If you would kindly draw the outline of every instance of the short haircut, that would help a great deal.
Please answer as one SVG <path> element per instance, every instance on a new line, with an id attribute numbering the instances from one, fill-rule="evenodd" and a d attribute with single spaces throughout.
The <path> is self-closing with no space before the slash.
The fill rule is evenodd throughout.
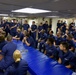
<path id="1" fill-rule="evenodd" d="M 47 22 L 49 21 L 44 21 Z"/>
<path id="2" fill-rule="evenodd" d="M 72 34 L 68 34 L 68 37 L 72 39 L 73 37 L 73 35 Z"/>
<path id="3" fill-rule="evenodd" d="M 7 41 L 12 41 L 12 36 L 10 35 L 7 36 Z"/>
<path id="4" fill-rule="evenodd" d="M 24 21 L 27 22 L 27 20 Z"/>
<path id="5" fill-rule="evenodd" d="M 39 24 L 44 24 L 42 22 Z"/>
<path id="6" fill-rule="evenodd" d="M 31 23 L 35 23 L 35 21 L 34 21 Z"/>
<path id="7" fill-rule="evenodd" d="M 60 44 L 64 45 L 62 46 L 66 48 L 66 50 L 69 50 L 69 44 L 66 42 L 61 42 Z"/>
<path id="8" fill-rule="evenodd" d="M 26 36 L 29 37 L 30 35 L 31 34 L 27 33 Z"/>
<path id="9" fill-rule="evenodd" d="M 55 40 L 54 39 L 50 37 L 49 39 L 48 37 L 49 42 L 52 44 L 54 44 Z"/>
<path id="10" fill-rule="evenodd" d="M 5 40 L 5 36 L 2 34 L 0 34 L 0 42 L 4 41 Z"/>
<path id="11" fill-rule="evenodd" d="M 55 33 L 52 31 L 51 29 L 51 33 Z"/>

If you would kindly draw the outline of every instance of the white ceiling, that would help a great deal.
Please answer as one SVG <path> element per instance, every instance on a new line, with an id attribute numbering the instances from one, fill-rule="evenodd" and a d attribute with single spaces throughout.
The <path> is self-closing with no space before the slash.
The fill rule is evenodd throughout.
<path id="1" fill-rule="evenodd" d="M 19 15 L 34 16 L 42 16 L 40 17 L 44 16 L 42 17 L 49 16 L 54 16 L 69 17 L 74 17 L 76 14 L 76 0 L 0 0 L 0 14 L 5 14 L 3 13 L 8 14 L 10 14 L 8 15 L 13 14 L 14 16 Z M 32 15 L 28 14 L 14 13 L 10 12 L 13 10 L 24 8 L 26 8 L 27 7 L 31 7 L 41 9 L 53 11 L 53 12 L 42 14 L 34 14 L 36 15 L 30 14 Z M 59 12 L 54 12 L 57 11 Z"/>

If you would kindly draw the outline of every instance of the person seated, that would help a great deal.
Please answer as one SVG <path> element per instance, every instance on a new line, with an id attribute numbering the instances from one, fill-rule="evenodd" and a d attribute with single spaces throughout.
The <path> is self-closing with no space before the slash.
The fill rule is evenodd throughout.
<path id="1" fill-rule="evenodd" d="M 52 34 L 54 33 L 51 29 L 49 32 L 48 38 L 50 38 L 50 37 L 54 39 L 55 41 L 56 37 Z"/>
<path id="2" fill-rule="evenodd" d="M 55 42 L 53 38 L 48 38 L 45 44 L 45 53 L 47 56 L 56 60 L 58 59 L 58 52 L 55 46 L 54 47 L 54 42 Z"/>
<path id="3" fill-rule="evenodd" d="M 13 52 L 16 50 L 17 46 L 17 45 L 12 42 L 12 36 L 8 35 L 10 36 L 7 36 L 7 41 L 8 43 L 3 47 L 1 52 L 0 53 L 0 57 L 1 55 L 0 60 L 0 71 L 3 70 L 7 69 L 14 61 L 13 58 Z"/>
<path id="4" fill-rule="evenodd" d="M 73 40 L 72 41 L 73 36 L 70 34 L 68 34 L 66 40 L 66 41 L 69 45 L 69 50 L 73 52 L 75 51 L 75 44 Z"/>
<path id="5" fill-rule="evenodd" d="M 70 31 L 70 32 L 72 35 L 75 30 L 75 27 L 74 25 Z"/>
<path id="6" fill-rule="evenodd" d="M 41 52 L 43 50 L 44 50 L 44 43 L 45 43 L 47 39 L 47 35 L 43 29 L 40 35 L 40 38 L 38 39 L 39 51 Z M 43 52 L 44 52 L 44 51 L 43 51 Z"/>
<path id="7" fill-rule="evenodd" d="M 61 32 L 57 32 L 57 36 L 55 42 L 56 47 L 57 47 L 61 44 L 60 43 L 64 41 L 61 35 Z"/>
<path id="8" fill-rule="evenodd" d="M 28 32 L 25 30 L 23 30 L 22 33 L 25 37 Z"/>
<path id="9" fill-rule="evenodd" d="M 22 41 L 24 41 L 22 42 L 26 44 L 26 45 L 31 47 L 35 47 L 35 43 L 33 38 L 31 37 L 29 33 L 27 33 L 25 37 L 24 37 Z"/>
<path id="10" fill-rule="evenodd" d="M 62 42 L 60 45 L 59 57 L 58 61 L 61 65 L 62 64 L 67 68 L 74 70 L 74 64 L 73 59 L 74 61 L 74 56 L 73 51 L 72 53 L 69 49 L 69 46 L 67 42 Z"/>
<path id="11" fill-rule="evenodd" d="M 28 65 L 26 61 L 22 59 L 22 58 L 21 54 L 19 50 L 16 50 L 13 54 L 14 63 L 9 67 L 7 69 L 4 74 L 5 75 L 27 75 Z"/>
<path id="12" fill-rule="evenodd" d="M 61 37 L 65 40 L 66 39 L 68 34 L 70 34 L 69 30 L 68 29 L 64 32 L 66 33 Z"/>
<path id="13" fill-rule="evenodd" d="M 20 29 L 17 29 L 17 33 L 15 37 L 12 38 L 18 40 L 22 41 L 24 36 Z"/>
<path id="14" fill-rule="evenodd" d="M 1 52 L 3 47 L 5 47 L 3 46 L 7 44 L 7 42 L 5 40 L 5 36 L 2 34 L 0 34 L 0 52 Z"/>

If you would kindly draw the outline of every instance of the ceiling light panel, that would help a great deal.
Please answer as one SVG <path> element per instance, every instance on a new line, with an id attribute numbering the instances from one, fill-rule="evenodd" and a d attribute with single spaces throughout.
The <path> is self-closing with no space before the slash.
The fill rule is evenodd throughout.
<path id="1" fill-rule="evenodd" d="M 24 9 L 13 10 L 12 12 L 25 13 L 34 14 L 43 13 L 47 13 L 52 11 L 46 10 L 39 9 L 33 8 L 22 8 Z"/>

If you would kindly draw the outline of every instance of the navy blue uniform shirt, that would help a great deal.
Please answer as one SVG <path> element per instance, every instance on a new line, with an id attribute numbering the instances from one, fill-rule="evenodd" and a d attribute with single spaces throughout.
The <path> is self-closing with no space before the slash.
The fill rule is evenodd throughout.
<path id="1" fill-rule="evenodd" d="M 33 31 L 37 29 L 37 26 L 35 25 L 31 25 L 32 32 Z"/>
<path id="2" fill-rule="evenodd" d="M 21 42 L 22 41 L 24 37 L 25 36 L 21 33 L 17 33 L 16 35 L 18 39 L 19 37 Z"/>
<path id="3" fill-rule="evenodd" d="M 53 56 L 51 55 L 55 56 L 52 58 L 56 59 L 57 57 L 58 52 L 55 46 L 53 45 L 51 46 L 47 44 L 45 46 L 46 51 L 46 55 L 49 56 Z"/>
<path id="4" fill-rule="evenodd" d="M 47 34 L 45 33 L 41 33 L 40 36 L 41 40 L 45 40 L 46 42 L 47 38 Z"/>
<path id="5" fill-rule="evenodd" d="M 71 49 L 71 47 L 75 48 L 75 44 L 73 40 L 66 40 L 66 41 L 69 45 L 69 49 Z"/>
<path id="6" fill-rule="evenodd" d="M 61 58 L 62 62 L 62 64 L 66 66 L 69 65 L 74 66 L 74 61 L 73 63 L 74 55 L 71 51 L 69 51 L 66 53 L 64 53 L 64 52 L 60 50 L 59 53 L 59 58 Z"/>
<path id="7" fill-rule="evenodd" d="M 4 75 L 27 75 L 28 66 L 25 60 L 21 59 L 21 61 L 16 63 L 14 62 L 12 66 L 9 67 L 6 71 Z"/>
<path id="8" fill-rule="evenodd" d="M 23 26 L 24 30 L 28 31 L 29 25 L 30 24 L 24 24 Z"/>
<path id="9" fill-rule="evenodd" d="M 31 36 L 26 39 L 28 43 L 29 43 L 31 47 L 35 47 L 35 41 L 34 40 Z"/>
<path id="10" fill-rule="evenodd" d="M 57 28 L 60 28 L 61 27 L 61 23 L 57 23 Z"/>
<path id="11" fill-rule="evenodd" d="M 46 33 L 48 32 L 48 24 L 43 24 L 43 27 Z"/>
<path id="12" fill-rule="evenodd" d="M 13 59 L 13 53 L 16 49 L 17 48 L 16 44 L 12 43 L 14 42 L 10 42 L 6 44 L 3 48 L 1 53 L 4 57 L 0 62 L 0 69 L 5 69 L 12 64 L 14 60 Z"/>
<path id="13" fill-rule="evenodd" d="M 38 30 L 41 31 L 43 28 L 43 26 L 38 26 Z"/>
<path id="14" fill-rule="evenodd" d="M 56 37 L 53 35 L 48 35 L 48 38 L 54 38 L 52 39 L 56 40 Z"/>
<path id="15" fill-rule="evenodd" d="M 57 37 L 55 41 L 56 41 L 56 45 L 60 45 L 60 43 L 64 41 L 62 37 L 57 38 L 59 37 Z"/>
<path id="16" fill-rule="evenodd" d="M 1 51 L 4 46 L 5 45 L 8 43 L 6 41 L 2 41 L 1 43 L 0 41 L 0 49 Z"/>
<path id="17" fill-rule="evenodd" d="M 17 29 L 17 23 L 12 23 L 11 22 L 10 27 L 12 27 L 16 25 L 16 27 L 12 28 L 11 30 L 12 32 L 16 32 Z"/>

